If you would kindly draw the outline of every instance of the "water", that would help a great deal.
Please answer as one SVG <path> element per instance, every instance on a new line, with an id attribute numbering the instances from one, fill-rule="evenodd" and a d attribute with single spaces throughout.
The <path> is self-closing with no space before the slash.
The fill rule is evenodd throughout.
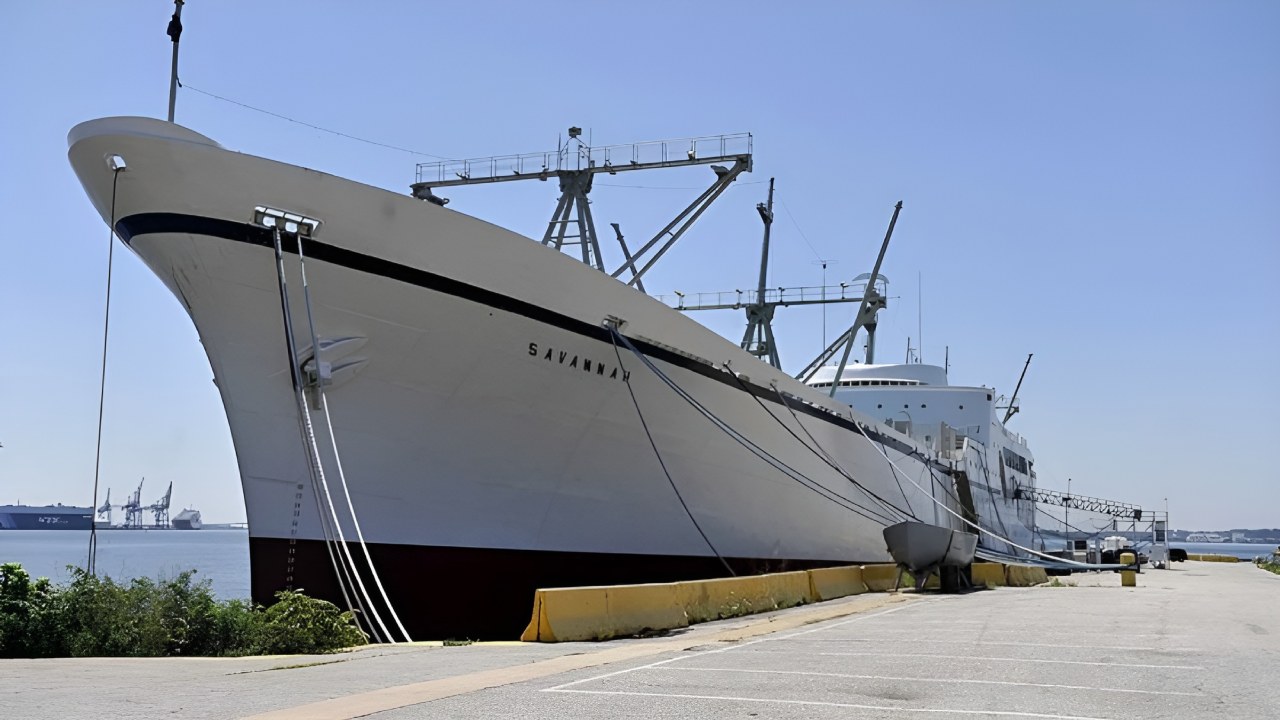
<path id="1" fill-rule="evenodd" d="M 185 570 L 196 569 L 195 581 L 209 580 L 214 594 L 221 599 L 248 599 L 250 592 L 248 533 L 244 530 L 203 529 L 196 531 L 161 530 L 98 530 L 97 573 L 125 583 L 134 578 L 168 579 Z M 47 577 L 56 583 L 68 583 L 71 577 L 66 565 L 85 567 L 88 548 L 88 532 L 67 530 L 2 530 L 0 534 L 0 562 L 20 562 L 32 577 Z"/>
<path id="2" fill-rule="evenodd" d="M 1277 549 L 1275 545 L 1268 544 L 1228 543 L 1191 543 L 1175 541 L 1170 541 L 1170 547 L 1183 549 L 1192 554 L 1212 554 L 1232 556 L 1246 560 L 1251 560 L 1260 555 L 1270 557 L 1273 551 Z"/>

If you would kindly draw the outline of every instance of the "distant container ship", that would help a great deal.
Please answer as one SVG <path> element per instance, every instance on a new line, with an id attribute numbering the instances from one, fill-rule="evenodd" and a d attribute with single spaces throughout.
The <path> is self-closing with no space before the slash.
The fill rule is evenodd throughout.
<path id="1" fill-rule="evenodd" d="M 0 505 L 0 529 L 9 530 L 88 530 L 92 528 L 94 511 L 91 507 L 68 506 L 59 504 L 46 506 Z"/>
<path id="2" fill-rule="evenodd" d="M 202 528 L 200 511 L 188 508 L 179 513 L 172 521 L 172 525 L 174 529 L 189 530 L 198 530 Z"/>

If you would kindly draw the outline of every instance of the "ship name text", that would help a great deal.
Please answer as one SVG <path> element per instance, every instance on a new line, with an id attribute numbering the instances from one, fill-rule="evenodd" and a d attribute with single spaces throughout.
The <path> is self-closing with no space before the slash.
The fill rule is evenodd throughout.
<path id="1" fill-rule="evenodd" d="M 572 369 L 578 369 L 586 373 L 614 380 L 620 379 L 624 382 L 629 381 L 630 371 L 626 371 L 615 365 L 610 365 L 564 350 L 559 350 L 546 346 L 541 347 L 535 342 L 529 342 L 528 347 L 528 356 L 537 358 Z"/>

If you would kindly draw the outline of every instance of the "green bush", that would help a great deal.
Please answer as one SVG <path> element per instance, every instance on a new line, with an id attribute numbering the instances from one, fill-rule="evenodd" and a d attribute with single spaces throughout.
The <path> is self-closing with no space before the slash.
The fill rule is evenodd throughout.
<path id="1" fill-rule="evenodd" d="M 277 603 L 266 609 L 241 600 L 217 601 L 207 581 L 193 582 L 194 571 L 186 571 L 169 580 L 133 579 L 127 586 L 71 568 L 74 579 L 65 587 L 56 586 L 43 578 L 33 581 L 19 563 L 0 564 L 0 657 L 177 656 L 207 656 L 273 653 L 326 653 L 366 642 L 351 613 L 343 612 L 330 603 L 295 592 L 278 592 Z"/>
<path id="2" fill-rule="evenodd" d="M 1280 574 L 1280 560 L 1260 560 L 1256 562 L 1257 566 L 1265 570 L 1267 570 L 1273 573 Z"/>
<path id="3" fill-rule="evenodd" d="M 276 594 L 277 602 L 264 611 L 258 642 L 258 652 L 274 654 L 309 654 L 330 651 L 365 643 L 365 636 L 355 625 L 352 613 L 341 611 L 330 602 L 307 597 L 299 592 L 281 591 Z"/>

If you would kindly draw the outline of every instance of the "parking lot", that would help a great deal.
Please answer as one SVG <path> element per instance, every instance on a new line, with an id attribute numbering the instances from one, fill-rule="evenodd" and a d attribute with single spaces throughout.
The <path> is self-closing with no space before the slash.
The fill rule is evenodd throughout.
<path id="1" fill-rule="evenodd" d="M 211 659 L 91 659 L 0 662 L 0 709 L 8 717 L 256 718 L 260 720 L 318 720 L 359 717 L 380 720 L 450 717 L 511 718 L 844 718 L 956 717 L 1153 719 L 1206 717 L 1272 719 L 1280 716 L 1275 680 L 1280 674 L 1280 577 L 1249 566 L 1187 562 L 1172 570 L 1143 572 L 1136 588 L 1121 588 L 1118 576 L 1108 573 L 1062 577 L 1060 587 L 1002 588 L 956 596 L 871 594 L 756 616 L 699 625 L 666 636 L 599 643 L 479 643 L 460 647 L 425 644 L 373 647 L 333 656 Z"/>

